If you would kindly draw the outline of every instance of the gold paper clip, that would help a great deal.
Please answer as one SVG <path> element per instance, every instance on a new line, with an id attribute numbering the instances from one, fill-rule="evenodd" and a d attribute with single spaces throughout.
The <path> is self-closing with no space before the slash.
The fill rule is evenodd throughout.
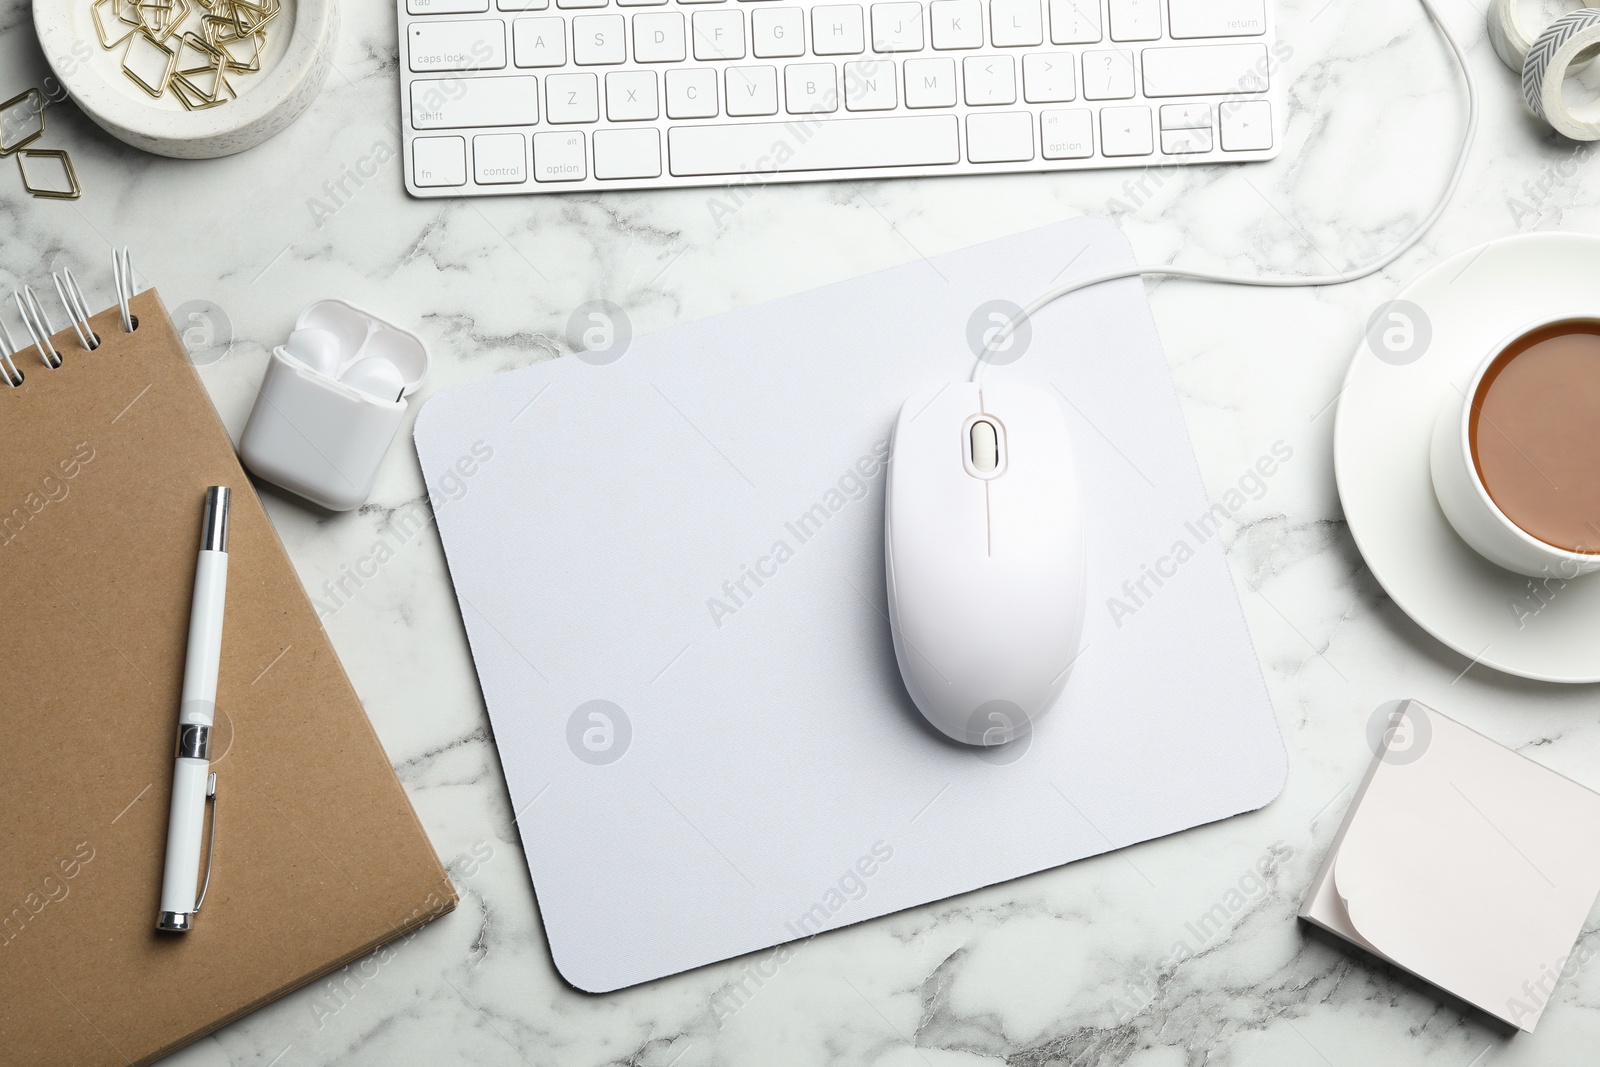
<path id="1" fill-rule="evenodd" d="M 35 198 L 75 200 L 81 196 L 81 189 L 69 156 L 65 151 L 50 149 L 23 149 L 17 157 L 25 189 Z M 68 188 L 64 189 L 36 185 L 30 180 L 28 172 L 28 160 L 43 158 L 55 159 L 59 162 L 62 174 L 66 180 Z"/>
<path id="2" fill-rule="evenodd" d="M 42 136 L 45 130 L 45 99 L 38 88 L 31 88 L 0 105 L 0 159 L 31 144 Z M 22 106 L 32 101 L 28 109 L 37 123 L 37 127 L 11 140 L 7 140 L 7 122 Z"/>
<path id="3" fill-rule="evenodd" d="M 219 74 L 215 82 L 226 95 L 208 95 L 186 75 L 175 74 L 171 83 L 171 89 L 186 109 L 191 111 L 204 110 L 218 106 L 236 97 L 232 88 Z"/>
<path id="4" fill-rule="evenodd" d="M 190 77 L 214 71 L 221 66 L 219 60 L 226 62 L 225 54 L 193 31 L 186 31 L 181 37 L 177 46 L 178 52 L 178 62 L 176 68 L 176 74 Z M 187 52 L 191 50 L 198 54 L 198 63 L 190 63 Z"/>
<path id="5" fill-rule="evenodd" d="M 229 71 L 236 73 L 257 73 L 261 68 L 261 56 L 264 49 L 263 34 L 252 34 L 251 36 L 222 43 L 219 47 L 227 55 Z M 240 59 L 239 49 L 246 49 L 247 58 Z"/>
<path id="6" fill-rule="evenodd" d="M 182 24 L 193 10 L 189 0 L 140 0 L 138 7 L 141 15 L 142 26 L 159 44 L 164 44 L 180 30 Z"/>
<path id="7" fill-rule="evenodd" d="M 128 37 L 137 32 L 140 27 L 136 24 L 130 24 L 116 13 L 122 0 L 94 0 L 91 6 L 91 15 L 99 41 L 104 49 L 109 50 L 126 41 Z M 106 25 L 101 9 L 111 4 L 113 12 L 112 17 L 118 29 L 126 30 L 114 38 Z"/>
<path id="8" fill-rule="evenodd" d="M 169 48 L 154 37 L 147 28 L 130 38 L 123 57 L 122 68 L 125 75 L 151 97 L 158 98 L 165 92 L 177 64 L 177 50 Z M 162 71 L 157 82 L 153 84 L 131 66 L 136 60 L 136 48 L 153 59 L 150 49 L 155 49 L 166 57 Z M 146 47 L 139 48 L 142 41 Z"/>

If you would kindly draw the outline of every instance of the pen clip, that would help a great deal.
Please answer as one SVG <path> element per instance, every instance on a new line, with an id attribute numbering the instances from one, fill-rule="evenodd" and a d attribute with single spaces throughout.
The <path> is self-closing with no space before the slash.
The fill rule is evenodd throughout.
<path id="1" fill-rule="evenodd" d="M 211 772 L 208 777 L 206 795 L 211 807 L 211 821 L 208 835 L 205 873 L 193 911 L 198 912 L 203 904 L 209 885 L 214 855 L 214 842 L 217 816 L 216 799 L 216 772 Z"/>

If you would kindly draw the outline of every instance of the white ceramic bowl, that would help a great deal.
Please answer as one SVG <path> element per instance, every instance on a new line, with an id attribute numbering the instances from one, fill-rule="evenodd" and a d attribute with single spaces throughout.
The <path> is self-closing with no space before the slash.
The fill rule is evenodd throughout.
<path id="1" fill-rule="evenodd" d="M 1488 560 L 1513 572 L 1537 578 L 1570 579 L 1600 570 L 1600 554 L 1567 551 L 1534 537 L 1513 522 L 1492 500 L 1480 477 L 1472 457 L 1469 434 L 1470 398 L 1475 397 L 1486 373 L 1504 350 L 1528 332 L 1561 322 L 1595 322 L 1600 316 L 1582 311 L 1543 317 L 1513 332 L 1488 351 L 1463 393 L 1451 389 L 1442 402 L 1431 440 L 1430 463 L 1434 491 L 1447 520 L 1465 542 Z"/>
<path id="2" fill-rule="evenodd" d="M 34 23 L 42 49 L 57 79 L 86 114 L 115 137 L 141 150 L 178 158 L 211 158 L 242 152 L 279 133 L 305 111 L 320 90 L 329 72 L 339 20 L 336 0 L 282 0 L 282 9 L 268 32 L 268 48 L 259 73 L 231 76 L 230 81 L 240 96 L 221 106 L 191 113 L 169 96 L 152 100 L 122 73 L 122 49 L 102 49 L 87 0 L 34 0 Z"/>

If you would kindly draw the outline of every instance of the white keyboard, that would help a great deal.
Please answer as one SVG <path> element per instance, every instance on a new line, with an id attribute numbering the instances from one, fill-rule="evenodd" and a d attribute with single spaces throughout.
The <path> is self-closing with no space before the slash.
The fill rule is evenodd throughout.
<path id="1" fill-rule="evenodd" d="M 1250 161 L 1276 156 L 1284 120 L 1283 92 L 1269 0 L 890 0 L 868 3 L 796 3 L 791 0 L 397 0 L 406 182 L 413 196 L 431 197 L 716 185 Z"/>

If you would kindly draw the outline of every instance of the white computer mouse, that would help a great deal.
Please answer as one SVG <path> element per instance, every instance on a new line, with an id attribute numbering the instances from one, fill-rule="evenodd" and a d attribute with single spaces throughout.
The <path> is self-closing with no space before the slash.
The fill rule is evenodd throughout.
<path id="1" fill-rule="evenodd" d="M 1084 537 L 1074 453 L 1063 408 L 1054 395 L 1026 385 L 1003 383 L 955 383 L 927 390 L 907 400 L 895 424 L 886 494 L 885 557 L 889 610 L 895 651 L 905 685 L 918 708 L 933 726 L 959 742 L 988 746 L 1009 742 L 1027 732 L 1059 697 L 1080 649 L 1085 599 Z"/>

